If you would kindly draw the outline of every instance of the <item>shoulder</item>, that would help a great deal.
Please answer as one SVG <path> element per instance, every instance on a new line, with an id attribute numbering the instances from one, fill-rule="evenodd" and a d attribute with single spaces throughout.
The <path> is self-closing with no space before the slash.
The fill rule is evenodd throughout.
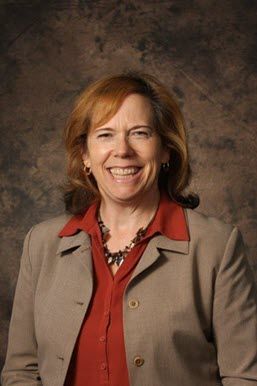
<path id="1" fill-rule="evenodd" d="M 66 224 L 66 223 L 74 216 L 68 213 L 63 213 L 55 217 L 41 222 L 33 226 L 28 233 L 26 237 L 29 245 L 29 249 L 32 255 L 36 251 L 49 249 L 55 250 L 58 246 L 61 239 L 58 235 L 59 233 Z"/>
<path id="2" fill-rule="evenodd" d="M 41 222 L 33 226 L 33 231 L 34 235 L 38 235 L 38 237 L 43 237 L 46 235 L 55 237 L 59 235 L 58 234 L 66 224 L 66 223 L 74 216 L 68 213 L 63 213 L 55 217 Z"/>
<path id="3" fill-rule="evenodd" d="M 31 282 L 34 288 L 37 286 L 41 273 L 45 271 L 45 275 L 52 275 L 56 268 L 58 262 L 57 253 L 58 248 L 62 239 L 59 235 L 59 233 L 65 225 L 73 216 L 67 212 L 53 218 L 41 222 L 33 226 L 26 235 L 23 246 L 23 251 L 20 264 L 20 271 L 24 270 L 24 267 L 29 267 L 29 271 L 31 275 Z"/>
<path id="4" fill-rule="evenodd" d="M 185 209 L 185 213 L 189 230 L 190 240 L 193 245 L 202 246 L 208 247 L 208 251 L 212 251 L 223 252 L 230 237 L 233 231 L 236 233 L 240 234 L 238 228 L 232 224 L 224 222 L 224 221 L 216 217 L 206 215 L 198 211 L 190 209 Z"/>
<path id="5" fill-rule="evenodd" d="M 229 234 L 234 226 L 233 224 L 227 223 L 217 217 L 211 216 L 209 216 L 198 211 L 194 209 L 195 210 L 186 208 L 185 211 L 188 222 L 189 227 L 192 231 L 196 231 L 206 233 L 210 232 L 214 234 L 219 234 L 225 232 L 225 233 L 229 232 Z"/>

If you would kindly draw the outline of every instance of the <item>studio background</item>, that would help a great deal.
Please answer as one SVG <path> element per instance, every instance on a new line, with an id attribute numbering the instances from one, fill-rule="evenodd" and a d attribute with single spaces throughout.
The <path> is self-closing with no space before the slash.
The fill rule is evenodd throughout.
<path id="1" fill-rule="evenodd" d="M 0 314 L 0 370 L 5 357 L 8 329 L 23 240 L 30 227 L 34 224 L 57 215 L 64 210 L 59 186 L 64 182 L 65 162 L 62 132 L 76 96 L 91 82 L 103 76 L 126 70 L 141 70 L 154 75 L 164 82 L 178 99 L 186 120 L 193 175 L 190 189 L 199 194 L 201 203 L 197 210 L 237 225 L 242 232 L 248 251 L 249 260 L 257 278 L 257 217 L 256 213 L 257 177 L 256 109 L 257 69 L 256 24 L 257 2 L 249 0 L 237 0 L 117 1 L 110 0 L 98 1 L 76 0 L 72 1 L 16 1 L 0 0 L 1 49 L 2 53 L 1 72 L 2 85 L 1 98 L 1 146 L 0 151 L 1 199 Z"/>

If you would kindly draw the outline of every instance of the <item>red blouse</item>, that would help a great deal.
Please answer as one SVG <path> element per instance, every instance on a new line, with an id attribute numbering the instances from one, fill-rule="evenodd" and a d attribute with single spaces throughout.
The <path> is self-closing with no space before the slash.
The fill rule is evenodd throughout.
<path id="1" fill-rule="evenodd" d="M 97 386 L 101 385 L 116 386 L 129 386 L 129 381 L 123 332 L 123 295 L 127 284 L 150 238 L 159 233 L 171 239 L 182 240 L 189 240 L 189 233 L 187 227 L 183 208 L 169 199 L 166 193 L 162 191 L 158 208 L 154 217 L 143 239 L 129 252 L 114 277 L 109 269 L 104 256 L 101 240 L 101 234 L 96 217 L 99 204 L 95 203 L 91 205 L 83 216 L 75 216 L 68 222 L 59 234 L 60 237 L 73 235 L 79 230 L 85 231 L 91 237 L 94 272 L 94 287 L 93 294 L 76 343 L 65 382 L 65 386 Z"/>

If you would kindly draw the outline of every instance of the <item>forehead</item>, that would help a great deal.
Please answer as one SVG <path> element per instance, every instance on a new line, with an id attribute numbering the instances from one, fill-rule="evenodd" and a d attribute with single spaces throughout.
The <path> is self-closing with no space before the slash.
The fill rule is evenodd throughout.
<path id="1" fill-rule="evenodd" d="M 131 94 L 126 97 L 119 107 L 117 111 L 113 114 L 108 114 L 108 116 L 100 122 L 95 122 L 94 128 L 98 127 L 97 128 L 106 126 L 108 123 L 108 126 L 115 125 L 125 123 L 135 124 L 146 123 L 151 123 L 153 116 L 153 111 L 152 106 L 150 100 L 146 97 L 142 95 L 138 94 Z"/>

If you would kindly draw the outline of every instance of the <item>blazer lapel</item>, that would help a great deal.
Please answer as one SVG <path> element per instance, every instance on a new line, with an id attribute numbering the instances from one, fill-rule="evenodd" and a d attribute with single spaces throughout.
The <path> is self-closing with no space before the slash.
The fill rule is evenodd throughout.
<path id="1" fill-rule="evenodd" d="M 181 254 L 188 254 L 189 250 L 189 241 L 185 240 L 180 240 L 170 239 L 167 237 L 162 235 L 158 235 L 150 240 L 145 250 L 134 271 L 130 280 L 132 280 L 142 272 L 152 265 L 155 261 L 159 259 L 161 255 L 160 251 L 163 250 L 169 251 Z M 92 278 L 92 263 L 91 250 L 90 237 L 84 232 L 82 231 L 77 234 L 73 236 L 67 237 L 63 237 L 58 248 L 57 253 L 64 257 L 67 253 L 72 254 L 71 258 L 75 258 L 80 264 L 85 267 Z M 81 275 L 81 279 L 84 283 L 84 276 Z"/>
<path id="2" fill-rule="evenodd" d="M 130 279 L 130 282 L 137 276 L 142 272 L 152 265 L 155 261 L 159 259 L 161 255 L 160 251 L 165 250 L 181 254 L 188 254 L 189 250 L 189 241 L 185 240 L 174 240 L 162 235 L 157 236 L 152 238 L 149 242 Z"/>
<path id="3" fill-rule="evenodd" d="M 66 237 L 62 237 L 58 248 L 56 254 L 61 256 L 61 258 L 69 254 L 73 257 L 76 256 L 76 261 L 80 262 L 92 275 L 92 267 L 91 248 L 91 244 L 89 235 L 82 231 L 72 236 Z M 85 257 L 85 253 L 86 251 L 90 252 L 90 256 Z"/>

